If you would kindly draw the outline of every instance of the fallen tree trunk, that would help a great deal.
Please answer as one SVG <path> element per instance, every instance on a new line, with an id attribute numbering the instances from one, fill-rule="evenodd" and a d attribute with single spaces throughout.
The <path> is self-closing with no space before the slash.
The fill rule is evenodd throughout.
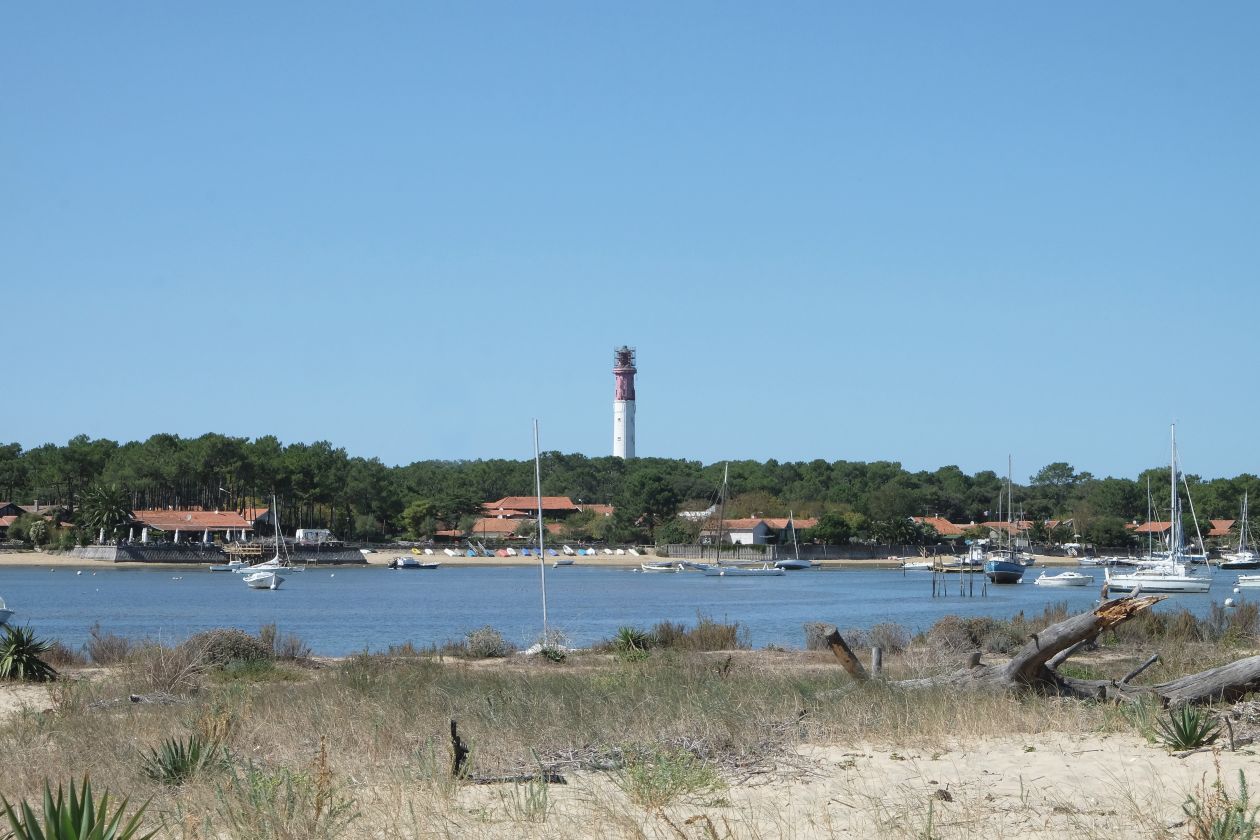
<path id="1" fill-rule="evenodd" d="M 1159 658 L 1154 656 L 1119 680 L 1083 680 L 1061 675 L 1056 669 L 1078 650 L 1095 640 L 1100 633 L 1117 626 L 1164 599 L 1157 596 L 1128 596 L 1106 601 L 1094 610 L 1076 615 L 1031 635 L 1029 641 L 1007 663 L 996 665 L 981 664 L 979 652 L 973 652 L 966 667 L 946 674 L 891 683 L 900 688 L 948 687 L 957 689 L 1027 691 L 1092 700 L 1131 701 L 1154 697 L 1166 706 L 1238 700 L 1249 692 L 1260 691 L 1260 656 L 1254 656 L 1153 686 L 1134 686 L 1128 683 Z M 850 674 L 860 682 L 869 677 L 834 626 L 820 625 L 824 633 L 823 640 Z"/>

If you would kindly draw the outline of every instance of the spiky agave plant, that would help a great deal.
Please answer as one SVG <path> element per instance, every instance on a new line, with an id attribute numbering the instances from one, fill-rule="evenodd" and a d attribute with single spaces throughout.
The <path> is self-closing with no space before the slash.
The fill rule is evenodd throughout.
<path id="1" fill-rule="evenodd" d="M 172 737 L 164 740 L 160 746 L 152 748 L 141 757 L 143 772 L 151 779 L 169 785 L 179 785 L 202 769 L 214 765 L 220 757 L 220 745 L 216 742 L 207 740 L 196 734 L 192 734 L 184 741 Z"/>
<path id="2" fill-rule="evenodd" d="M 1168 720 L 1161 719 L 1156 723 L 1160 740 L 1171 750 L 1181 750 L 1196 749 L 1211 743 L 1218 737 L 1220 728 L 1207 713 L 1196 707 L 1184 705 L 1169 711 Z"/>
<path id="3" fill-rule="evenodd" d="M 147 805 L 142 805 L 127 821 L 123 821 L 129 799 L 125 797 L 111 813 L 109 792 L 105 792 L 98 803 L 95 799 L 88 778 L 85 774 L 80 794 L 72 779 L 67 802 L 60 783 L 54 800 L 49 781 L 45 781 L 43 800 L 43 825 L 25 799 L 13 805 L 0 794 L 0 812 L 8 820 L 13 840 L 150 840 L 157 835 L 157 831 L 141 834 L 141 820 Z"/>
<path id="4" fill-rule="evenodd" d="M 57 671 L 42 658 L 51 648 L 51 642 L 35 638 L 34 631 L 27 627 L 5 626 L 0 637 L 0 679 L 36 682 L 47 682 L 56 679 Z"/>

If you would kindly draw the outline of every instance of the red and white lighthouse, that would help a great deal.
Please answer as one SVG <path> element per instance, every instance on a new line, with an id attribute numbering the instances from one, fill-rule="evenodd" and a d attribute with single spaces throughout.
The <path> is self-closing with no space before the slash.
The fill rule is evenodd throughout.
<path id="1" fill-rule="evenodd" d="M 635 457 L 635 394 L 634 385 L 636 353 L 635 349 L 622 345 L 614 350 L 614 364 L 613 371 L 615 380 L 613 445 L 613 456 L 628 459 Z"/>

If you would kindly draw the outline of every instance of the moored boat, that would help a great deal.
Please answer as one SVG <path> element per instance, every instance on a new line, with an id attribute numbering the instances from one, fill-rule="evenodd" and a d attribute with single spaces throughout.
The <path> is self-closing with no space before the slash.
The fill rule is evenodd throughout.
<path id="1" fill-rule="evenodd" d="M 984 566 L 984 573 L 991 582 L 997 584 L 1017 584 L 1021 582 L 1025 569 L 1024 563 L 1008 559 L 1004 555 L 987 559 Z"/>
<path id="2" fill-rule="evenodd" d="M 1093 585 L 1094 576 L 1072 571 L 1067 571 L 1052 576 L 1043 571 L 1033 582 L 1035 585 L 1057 587 L 1077 587 Z"/>
<path id="3" fill-rule="evenodd" d="M 244 582 L 252 589 L 267 589 L 276 590 L 285 579 L 274 571 L 264 571 L 248 574 L 243 577 Z"/>
<path id="4" fill-rule="evenodd" d="M 640 571 L 647 573 L 653 573 L 676 572 L 681 570 L 673 561 L 649 561 L 640 564 Z"/>
<path id="5" fill-rule="evenodd" d="M 706 576 L 725 577 L 758 576 L 782 576 L 786 573 L 785 569 L 772 566 L 766 564 L 760 567 L 736 566 L 719 566 L 706 568 L 702 571 Z"/>

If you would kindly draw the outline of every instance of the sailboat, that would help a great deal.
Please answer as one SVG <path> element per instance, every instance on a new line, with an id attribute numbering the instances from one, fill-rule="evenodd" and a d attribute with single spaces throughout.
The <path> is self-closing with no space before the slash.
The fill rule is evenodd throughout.
<path id="1" fill-rule="evenodd" d="M 1014 547 L 1014 537 L 1015 523 L 1013 519 L 1013 493 L 1011 475 L 1011 459 L 1008 455 L 1007 522 L 1005 547 L 991 552 L 984 564 L 984 571 L 989 580 L 996 584 L 1019 584 L 1022 580 L 1026 565 L 1017 557 Z"/>
<path id="2" fill-rule="evenodd" d="M 1171 431 L 1171 496 L 1169 542 L 1167 556 L 1155 561 L 1141 561 L 1136 571 L 1122 575 L 1112 574 L 1110 567 L 1104 570 L 1109 589 L 1123 589 L 1136 588 L 1143 592 L 1176 593 L 1206 593 L 1210 587 L 1211 579 L 1196 576 L 1188 566 L 1188 554 L 1184 546 L 1181 502 L 1178 490 L 1179 466 L 1176 453 L 1175 424 Z"/>
<path id="3" fill-rule="evenodd" d="M 797 540 L 797 535 L 794 523 L 793 512 L 789 510 L 788 527 L 792 532 L 793 550 L 793 557 L 777 560 L 775 564 L 775 567 L 787 570 L 800 570 L 813 568 L 813 563 L 808 559 L 801 559 L 799 555 L 799 546 Z"/>
<path id="4" fill-rule="evenodd" d="M 1260 557 L 1249 547 L 1248 532 L 1248 496 L 1245 491 L 1241 514 L 1239 543 L 1237 551 L 1223 555 L 1220 564 L 1220 569 L 1241 569 L 1246 570 L 1260 568 Z"/>
<path id="5" fill-rule="evenodd" d="M 282 533 L 276 500 L 273 494 L 271 514 L 274 526 L 276 547 L 274 556 L 268 560 L 245 567 L 233 569 L 237 574 L 252 575 L 262 572 L 274 572 L 282 570 L 286 572 L 297 572 L 304 571 L 304 567 L 292 565 L 287 552 L 287 544 Z M 277 588 L 275 587 L 257 587 L 261 588 Z"/>

